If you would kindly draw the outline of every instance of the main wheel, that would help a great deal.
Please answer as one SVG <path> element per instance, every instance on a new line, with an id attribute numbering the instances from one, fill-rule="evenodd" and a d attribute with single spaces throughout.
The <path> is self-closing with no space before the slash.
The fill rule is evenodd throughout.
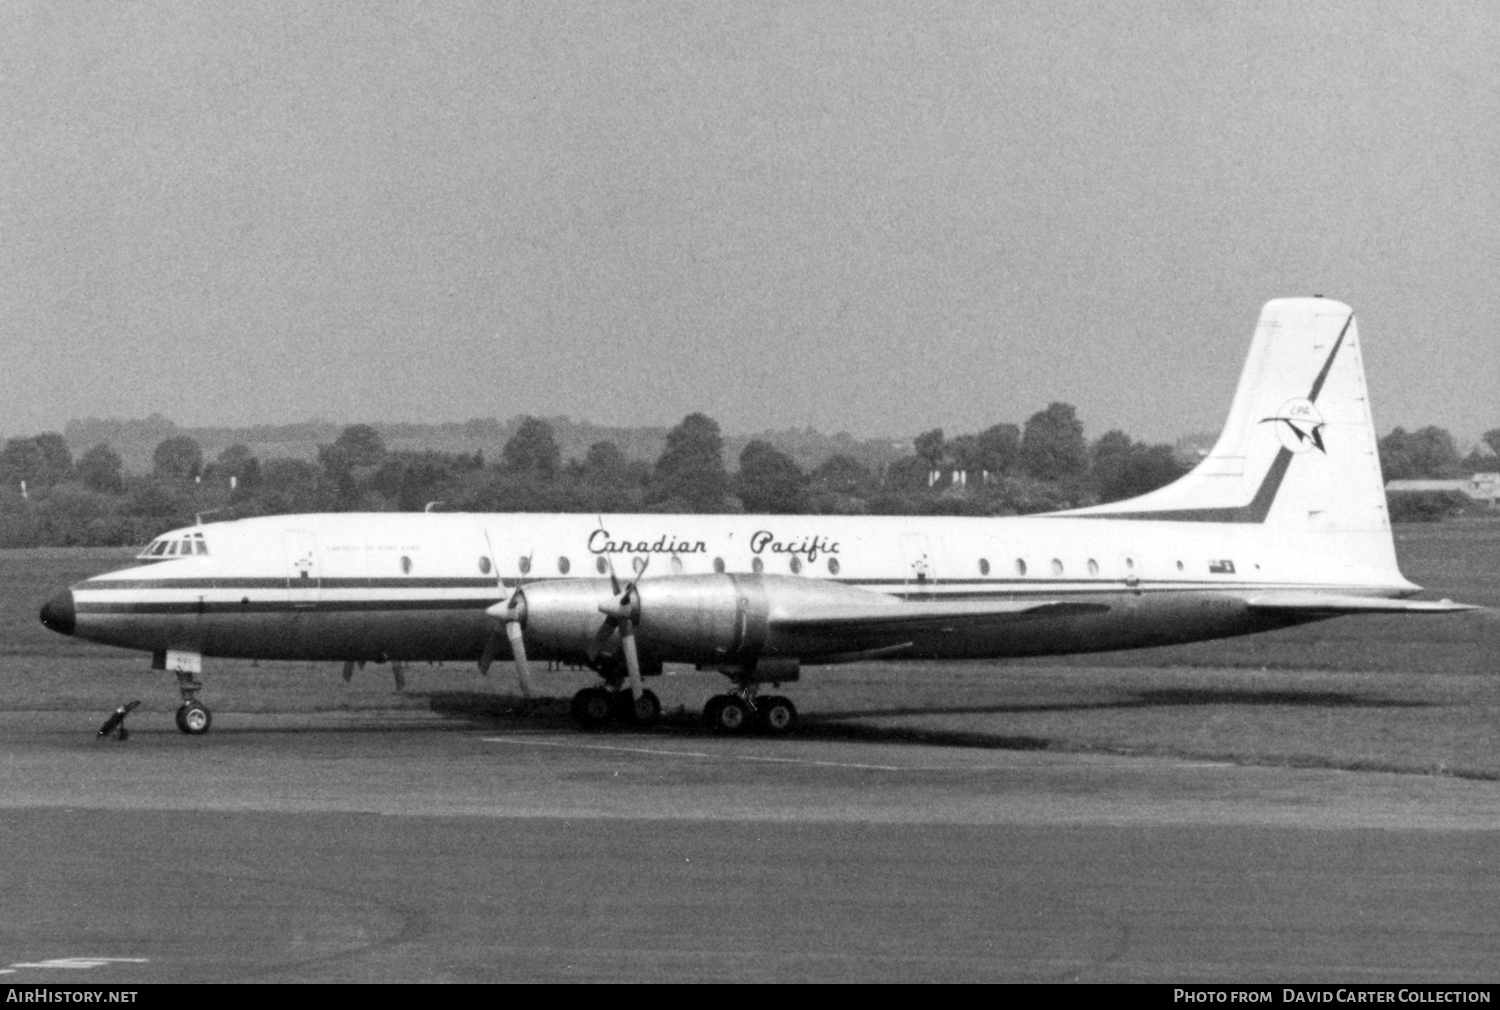
<path id="1" fill-rule="evenodd" d="M 575 695 L 571 706 L 574 717 L 584 728 L 593 729 L 606 725 L 613 717 L 614 699 L 610 692 L 600 687 L 584 688 Z"/>
<path id="2" fill-rule="evenodd" d="M 758 715 L 762 726 L 769 734 L 776 735 L 785 733 L 792 729 L 797 719 L 797 711 L 791 700 L 780 696 L 773 696 L 762 701 L 758 707 Z"/>
<path id="3" fill-rule="evenodd" d="M 649 689 L 643 690 L 640 699 L 635 699 L 631 691 L 627 688 L 620 691 L 616 697 L 616 715 L 623 724 L 643 727 L 655 724 L 660 717 L 661 705 L 656 695 Z"/>
<path id="4" fill-rule="evenodd" d="M 207 707 L 196 701 L 183 703 L 176 712 L 176 724 L 180 731 L 189 735 L 200 735 L 207 732 L 211 725 L 211 714 Z"/>
<path id="5" fill-rule="evenodd" d="M 749 706 L 739 698 L 732 695 L 722 695 L 711 698 L 705 709 L 705 718 L 711 728 L 720 733 L 735 734 L 744 732 L 752 723 L 752 716 Z"/>
<path id="6" fill-rule="evenodd" d="M 711 729 L 717 728 L 719 709 L 730 696 L 724 695 L 716 695 L 710 697 L 705 704 L 703 715 L 705 725 Z"/>

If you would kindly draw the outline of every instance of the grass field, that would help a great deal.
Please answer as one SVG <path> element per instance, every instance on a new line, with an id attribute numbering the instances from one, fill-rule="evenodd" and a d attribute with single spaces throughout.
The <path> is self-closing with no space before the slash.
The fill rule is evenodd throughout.
<path id="1" fill-rule="evenodd" d="M 810 669 L 790 693 L 804 713 L 802 736 L 975 746 L 1189 756 L 1228 761 L 1500 778 L 1500 614 L 1500 610 L 1459 616 L 1344 618 L 1281 632 L 1163 649 L 1014 662 L 917 663 L 890 662 Z M 129 565 L 132 551 L 119 549 L 0 550 L 0 710 L 11 713 L 69 713 L 63 723 L 86 731 L 126 698 L 143 700 L 132 727 L 169 730 L 178 695 L 172 675 L 151 671 L 146 657 L 53 635 L 36 618 L 39 604 L 59 589 L 95 573 Z M 223 723 L 224 714 L 364 713 L 374 717 L 433 712 L 459 726 L 560 728 L 568 726 L 567 697 L 594 678 L 574 672 L 548 673 L 539 678 L 547 699 L 523 708 L 509 670 L 501 664 L 484 680 L 470 667 L 411 667 L 405 692 L 396 693 L 388 670 L 369 666 L 346 685 L 336 665 L 208 660 L 203 697 Z M 1438 596 L 1500 609 L 1500 522 L 1473 520 L 1396 528 L 1403 572 Z M 705 699 L 726 684 L 719 676 L 678 670 L 654 684 L 668 714 L 656 734 L 700 734 L 697 715 Z M 25 715 L 12 715 L 0 727 L 16 725 Z"/>

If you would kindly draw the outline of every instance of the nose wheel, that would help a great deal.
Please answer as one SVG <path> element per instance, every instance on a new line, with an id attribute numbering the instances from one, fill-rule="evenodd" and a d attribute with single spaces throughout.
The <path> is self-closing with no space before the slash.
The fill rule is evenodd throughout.
<path id="1" fill-rule="evenodd" d="M 200 702 L 193 700 L 184 703 L 176 712 L 176 724 L 179 730 L 185 734 L 192 735 L 200 735 L 207 732 L 211 725 L 212 718 L 209 709 Z"/>
<path id="2" fill-rule="evenodd" d="M 175 719 L 177 727 L 182 733 L 189 735 L 200 735 L 206 733 L 211 725 L 212 717 L 209 709 L 197 699 L 197 692 L 202 689 L 202 684 L 194 680 L 191 673 L 179 670 L 177 676 L 182 703 L 176 713 Z"/>

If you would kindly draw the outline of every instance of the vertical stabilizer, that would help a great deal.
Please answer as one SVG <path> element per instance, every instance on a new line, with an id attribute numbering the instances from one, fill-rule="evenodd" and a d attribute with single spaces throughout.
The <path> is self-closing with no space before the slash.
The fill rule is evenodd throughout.
<path id="1" fill-rule="evenodd" d="M 1377 547 L 1394 562 L 1374 428 L 1367 397 L 1358 328 L 1349 306 L 1322 297 L 1272 300 L 1263 308 L 1225 426 L 1211 453 L 1179 481 L 1142 497 L 1079 511 L 1071 514 L 1154 520 L 1260 524 L 1284 533 L 1373 534 L 1361 550 Z"/>

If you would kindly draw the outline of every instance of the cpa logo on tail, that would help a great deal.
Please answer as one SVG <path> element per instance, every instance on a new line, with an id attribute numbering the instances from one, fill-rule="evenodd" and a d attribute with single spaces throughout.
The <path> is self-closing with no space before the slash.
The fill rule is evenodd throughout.
<path id="1" fill-rule="evenodd" d="M 1295 398 L 1286 402 L 1275 415 L 1261 419 L 1260 423 L 1276 423 L 1275 430 L 1283 446 L 1293 453 L 1302 453 L 1314 448 L 1326 454 L 1322 433 L 1325 423 L 1315 405 L 1307 398 Z"/>

